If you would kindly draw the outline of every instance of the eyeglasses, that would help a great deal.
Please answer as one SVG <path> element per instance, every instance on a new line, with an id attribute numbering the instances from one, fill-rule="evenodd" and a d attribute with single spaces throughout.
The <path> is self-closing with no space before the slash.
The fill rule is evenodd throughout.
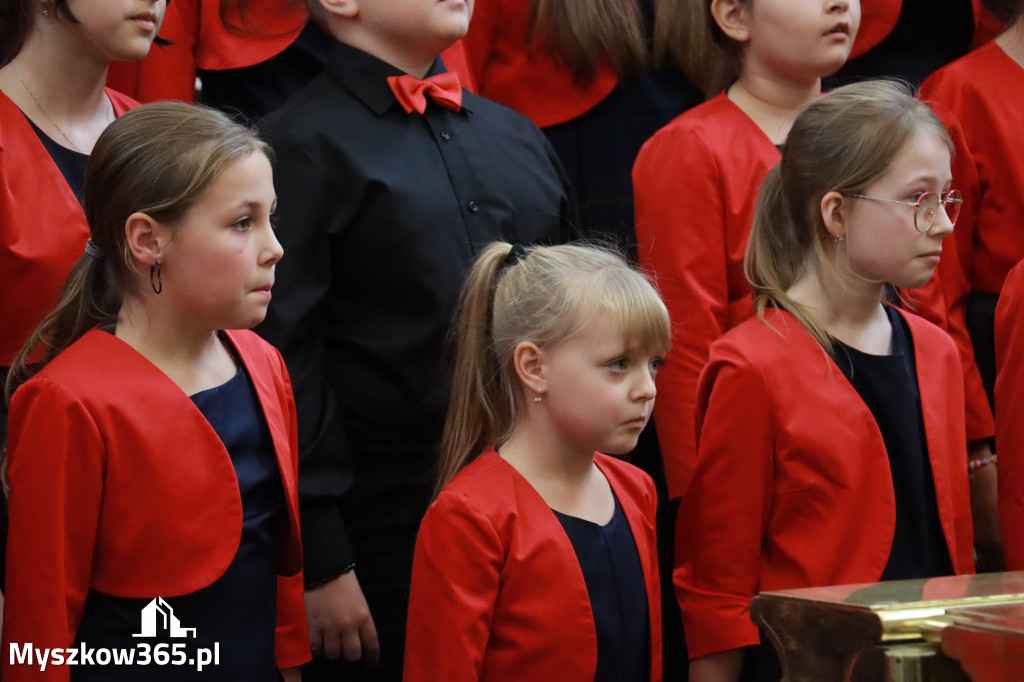
<path id="1" fill-rule="evenodd" d="M 921 232 L 927 232 L 933 224 L 940 205 L 943 206 L 950 223 L 955 225 L 963 202 L 960 190 L 951 190 L 941 195 L 934 192 L 925 192 L 918 197 L 917 201 L 903 201 L 860 194 L 852 194 L 847 196 L 915 207 L 914 220 L 915 228 Z"/>

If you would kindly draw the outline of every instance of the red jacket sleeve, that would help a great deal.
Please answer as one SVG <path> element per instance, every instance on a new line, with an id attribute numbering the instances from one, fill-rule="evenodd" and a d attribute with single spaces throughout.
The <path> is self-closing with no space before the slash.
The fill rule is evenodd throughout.
<path id="1" fill-rule="evenodd" d="M 724 200 L 720 177 L 723 170 L 717 167 L 716 158 L 700 135 L 691 130 L 663 130 L 642 148 L 633 170 L 638 250 L 641 266 L 653 273 L 672 320 L 672 347 L 658 376 L 658 395 L 654 413 L 670 498 L 681 497 L 692 475 L 696 453 L 694 418 L 697 380 L 707 360 L 709 347 L 727 329 L 729 292 L 727 274 Z"/>
<path id="2" fill-rule="evenodd" d="M 758 591 L 762 543 L 770 514 L 773 486 L 773 414 L 768 388 L 760 371 L 727 345 L 719 344 L 701 379 L 697 421 L 700 432 L 696 473 L 678 511 L 676 551 L 680 561 L 673 576 L 681 609 L 689 656 L 693 658 L 758 643 L 759 635 L 749 616 L 749 603 Z"/>
<path id="3" fill-rule="evenodd" d="M 486 517 L 461 495 L 443 493 L 428 511 L 418 533 L 413 567 L 404 664 L 404 682 L 427 682 L 435 680 L 450 682 L 476 681 L 480 678 L 497 598 L 504 553 L 498 534 Z"/>
<path id="4" fill-rule="evenodd" d="M 30 643 L 37 649 L 67 648 L 72 645 L 89 588 L 92 561 L 103 488 L 105 449 L 103 438 L 85 407 L 59 384 L 39 378 L 19 388 L 12 401 L 9 418 L 9 526 L 3 630 L 3 652 L 9 652 L 12 642 L 23 646 Z M 48 665 L 42 673 L 37 665 L 15 664 L 6 655 L 2 657 L 2 677 L 4 681 L 33 680 L 69 680 L 70 668 L 66 665 Z"/>
<path id="5" fill-rule="evenodd" d="M 301 665 L 311 660 L 310 645 L 304 599 L 304 576 L 301 570 L 293 576 L 279 576 L 277 583 L 277 624 L 275 636 L 275 656 L 280 670 Z M 291 454 L 292 472 L 291 481 L 297 481 L 298 473 L 298 438 L 296 410 L 291 385 L 284 362 L 279 353 L 274 352 L 284 383 L 284 393 L 286 397 L 285 413 L 288 419 L 289 439 Z"/>
<path id="6" fill-rule="evenodd" d="M 1007 276 L 995 314 L 995 342 L 997 373 L 995 388 L 996 420 L 996 439 L 999 456 L 998 488 L 999 515 L 1002 528 L 1007 567 L 1011 571 L 1024 570 L 1024 421 L 1021 417 L 1024 412 L 1024 267 L 1017 265 Z"/>

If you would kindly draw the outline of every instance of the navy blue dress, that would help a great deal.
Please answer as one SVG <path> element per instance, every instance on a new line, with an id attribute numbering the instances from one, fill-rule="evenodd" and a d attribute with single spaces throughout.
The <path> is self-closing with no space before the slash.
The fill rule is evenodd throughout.
<path id="1" fill-rule="evenodd" d="M 190 397 L 221 439 L 234 464 L 242 500 L 243 521 L 239 550 L 224 574 L 212 584 L 196 592 L 174 597 L 161 595 L 182 628 L 195 628 L 194 636 L 174 637 L 158 623 L 156 637 L 133 637 L 143 631 L 141 612 L 153 599 L 120 598 L 93 590 L 89 591 L 74 645 L 95 648 L 133 648 L 148 645 L 152 652 L 158 644 L 167 644 L 168 653 L 176 643 L 185 654 L 185 665 L 112 665 L 71 668 L 73 680 L 176 680 L 278 682 L 280 678 L 274 655 L 276 616 L 277 561 L 286 517 L 283 487 L 271 437 L 251 380 L 246 372 L 240 369 L 230 381 Z M 218 664 L 205 667 L 200 673 L 186 661 L 198 658 L 198 648 L 217 652 Z"/>
<path id="2" fill-rule="evenodd" d="M 641 682 L 650 678 L 649 644 L 649 614 L 644 576 L 635 542 L 624 513 L 616 498 L 614 515 L 609 523 L 603 526 L 555 511 L 556 516 L 562 525 L 573 546 L 582 570 L 591 603 L 596 630 L 598 655 L 595 682 Z"/>

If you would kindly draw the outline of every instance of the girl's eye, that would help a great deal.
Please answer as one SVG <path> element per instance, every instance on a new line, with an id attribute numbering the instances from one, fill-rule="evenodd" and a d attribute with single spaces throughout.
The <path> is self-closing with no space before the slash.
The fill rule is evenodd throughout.
<path id="1" fill-rule="evenodd" d="M 649 363 L 649 370 L 652 374 L 656 375 L 661 367 L 664 365 L 664 358 L 654 358 Z"/>
<path id="2" fill-rule="evenodd" d="M 611 370 L 618 371 L 625 371 L 628 367 L 628 362 L 625 358 L 621 358 L 613 361 L 608 365 Z"/>
<path id="3" fill-rule="evenodd" d="M 233 223 L 232 227 L 238 230 L 249 230 L 252 226 L 253 222 L 252 217 L 246 216 Z"/>

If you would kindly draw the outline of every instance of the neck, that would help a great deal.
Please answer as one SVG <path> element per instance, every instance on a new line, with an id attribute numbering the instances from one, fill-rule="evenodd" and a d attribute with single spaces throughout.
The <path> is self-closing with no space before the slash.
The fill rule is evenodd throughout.
<path id="1" fill-rule="evenodd" d="M 727 92 L 727 96 L 745 113 L 750 117 L 774 144 L 783 144 L 795 119 L 805 106 L 819 97 L 821 92 L 820 78 L 802 82 L 782 79 L 773 74 L 745 68 L 740 77 Z"/>
<path id="2" fill-rule="evenodd" d="M 188 317 L 176 314 L 169 306 L 160 305 L 155 296 L 146 291 L 145 295 L 126 298 L 118 317 L 115 334 L 165 373 L 188 395 L 221 384 L 234 373 L 234 364 L 217 335 L 217 330 L 181 322 Z"/>
<path id="3" fill-rule="evenodd" d="M 2 89 L 9 94 L 13 91 L 7 86 L 11 80 L 17 80 L 11 71 L 13 67 L 48 115 L 64 120 L 84 119 L 106 110 L 107 103 L 104 91 L 108 61 L 97 59 L 95 55 L 82 50 L 78 38 L 60 29 L 64 25 L 52 20 L 32 31 L 21 51 L 1 70 L 3 74 Z"/>
<path id="4" fill-rule="evenodd" d="M 825 271 L 814 261 L 806 267 L 804 273 L 787 292 L 792 299 L 810 310 L 831 335 L 852 346 L 868 352 L 885 352 L 880 347 L 888 344 L 888 337 L 880 338 L 877 333 L 885 334 L 889 328 L 888 321 L 881 304 L 884 288 L 884 283 L 861 281 L 851 274 L 844 276 Z"/>
<path id="5" fill-rule="evenodd" d="M 533 485 L 539 489 L 544 488 L 546 482 L 566 486 L 582 486 L 592 474 L 594 466 L 594 451 L 574 448 L 558 436 L 558 429 L 549 424 L 541 410 L 528 405 L 509 438 L 501 448 L 501 455 Z"/>
<path id="6" fill-rule="evenodd" d="M 337 38 L 343 42 L 375 57 L 417 78 L 422 78 L 426 76 L 439 53 L 415 53 L 411 51 L 405 50 L 378 40 L 360 31 L 342 31 Z"/>
<path id="7" fill-rule="evenodd" d="M 1021 66 L 1024 67 L 1024 15 L 997 37 L 996 42 L 1003 51 Z"/>

